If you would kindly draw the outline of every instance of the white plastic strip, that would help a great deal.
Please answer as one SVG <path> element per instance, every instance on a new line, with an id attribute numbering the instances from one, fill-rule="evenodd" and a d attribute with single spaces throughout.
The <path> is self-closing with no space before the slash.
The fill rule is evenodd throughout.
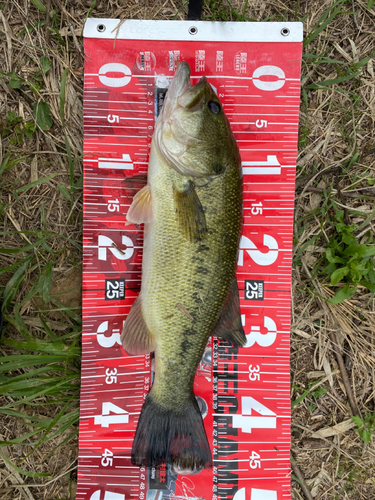
<path id="1" fill-rule="evenodd" d="M 255 22 L 221 22 L 199 21 L 128 20 L 122 21 L 118 19 L 102 19 L 88 18 L 84 28 L 84 37 L 88 38 L 109 39 L 158 40 L 165 39 L 169 40 L 184 41 L 188 40 L 195 41 L 261 42 L 301 42 L 303 38 L 303 24 L 299 22 L 275 22 L 271 23 Z"/>

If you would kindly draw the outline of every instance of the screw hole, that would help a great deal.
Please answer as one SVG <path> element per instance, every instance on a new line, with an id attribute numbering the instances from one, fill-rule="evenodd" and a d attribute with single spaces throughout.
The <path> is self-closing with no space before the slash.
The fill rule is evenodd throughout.
<path id="1" fill-rule="evenodd" d="M 189 34 L 194 35 L 196 35 L 198 31 L 198 29 L 194 26 L 193 26 L 189 28 Z"/>
<path id="2" fill-rule="evenodd" d="M 104 32 L 106 30 L 106 26 L 104 24 L 101 24 L 97 25 L 97 31 L 100 32 Z"/>
<path id="3" fill-rule="evenodd" d="M 285 27 L 281 29 L 281 34 L 284 36 L 288 36 L 290 34 L 290 30 L 287 28 Z"/>

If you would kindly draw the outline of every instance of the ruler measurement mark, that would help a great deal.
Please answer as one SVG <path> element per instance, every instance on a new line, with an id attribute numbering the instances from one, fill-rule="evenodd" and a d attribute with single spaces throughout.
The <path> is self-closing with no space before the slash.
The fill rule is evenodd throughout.
<path id="1" fill-rule="evenodd" d="M 296 128 L 298 110 L 297 99 L 298 93 L 290 90 L 293 83 L 289 78 L 290 74 L 286 74 L 287 78 L 281 91 L 274 93 L 267 93 L 266 98 L 271 98 L 272 105 L 266 102 L 269 108 L 263 107 L 264 101 L 256 94 L 252 94 L 250 86 L 256 83 L 253 77 L 233 76 L 228 78 L 224 75 L 220 75 L 220 85 L 223 84 L 226 88 L 225 92 L 230 94 L 228 101 L 232 100 L 233 104 L 224 102 L 224 106 L 231 121 L 238 121 L 239 125 L 234 125 L 234 132 L 238 140 L 239 144 L 248 145 L 250 149 L 242 149 L 242 157 L 250 156 L 249 160 L 253 160 L 254 155 L 261 157 L 270 150 L 264 149 L 273 143 L 277 144 L 284 141 L 286 147 L 276 153 L 278 155 L 279 163 L 284 163 L 280 171 L 280 176 L 277 178 L 273 176 L 271 178 L 274 182 L 269 183 L 267 178 L 267 183 L 263 182 L 259 182 L 258 178 L 254 175 L 255 184 L 251 181 L 251 177 L 246 178 L 246 173 L 244 179 L 245 181 L 244 186 L 245 190 L 249 189 L 252 194 L 253 199 L 245 199 L 245 209 L 248 214 L 248 204 L 252 202 L 256 203 L 260 200 L 268 205 L 263 207 L 264 210 L 262 218 L 254 221 L 247 218 L 246 224 L 244 228 L 244 233 L 249 235 L 248 231 L 253 231 L 258 234 L 262 232 L 262 227 L 267 221 L 267 227 L 270 227 L 270 234 L 274 234 L 278 242 L 278 247 L 283 247 L 279 254 L 279 259 L 276 272 L 270 274 L 267 268 L 262 268 L 259 273 L 253 272 L 249 272 L 250 268 L 245 267 L 236 274 L 239 277 L 262 279 L 265 274 L 268 278 L 264 280 L 265 300 L 262 304 L 263 314 L 268 315 L 278 321 L 276 335 L 279 340 L 279 344 L 285 345 L 289 331 L 289 324 L 288 307 L 290 303 L 290 298 L 286 295 L 289 291 L 284 289 L 290 286 L 290 262 L 291 246 L 289 243 L 290 233 L 292 226 L 292 216 L 287 215 L 293 211 L 292 203 L 294 192 L 293 188 L 296 163 L 296 147 L 292 150 L 288 148 L 288 144 L 294 144 L 297 140 Z M 115 140 L 117 144 L 111 144 L 110 140 L 103 138 L 92 140 L 88 135 L 87 140 L 88 144 L 84 151 L 93 154 L 94 151 L 100 151 L 98 156 L 106 156 L 105 151 L 116 151 L 120 153 L 125 152 L 131 155 L 135 170 L 139 171 L 142 162 L 143 165 L 147 164 L 148 153 L 149 151 L 146 147 L 142 147 L 142 141 L 149 143 L 149 138 L 145 136 L 146 125 L 154 126 L 148 123 L 152 120 L 146 118 L 145 113 L 137 113 L 140 111 L 147 111 L 146 98 L 146 90 L 154 87 L 155 76 L 153 75 L 143 75 L 140 79 L 139 85 L 134 80 L 134 84 L 139 87 L 139 92 L 132 92 L 138 95 L 138 101 L 135 102 L 131 101 L 136 110 L 130 110 L 124 109 L 120 110 L 100 109 L 103 108 L 102 103 L 106 103 L 106 96 L 110 95 L 110 89 L 106 89 L 102 95 L 96 94 L 94 89 L 90 95 L 90 97 L 85 104 L 91 107 L 94 102 L 98 105 L 91 111 L 91 114 L 97 114 L 96 118 L 91 122 L 88 119 L 89 127 L 85 130 L 94 137 L 94 128 L 95 124 L 99 125 L 101 130 L 108 129 Z M 104 314 L 104 310 L 97 307 L 98 301 L 104 299 L 100 294 L 103 290 L 99 288 L 103 282 L 95 279 L 95 273 L 101 273 L 102 266 L 98 266 L 96 262 L 96 254 L 98 246 L 95 244 L 97 240 L 97 231 L 110 236 L 111 232 L 117 234 L 121 231 L 129 232 L 130 228 L 128 227 L 120 229 L 116 224 L 123 223 L 124 219 L 121 220 L 118 216 L 112 218 L 100 207 L 105 207 L 106 203 L 100 202 L 105 200 L 101 191 L 101 183 L 109 177 L 103 177 L 104 171 L 101 176 L 103 178 L 99 181 L 96 176 L 99 172 L 97 169 L 98 159 L 92 160 L 86 159 L 85 166 L 90 179 L 86 178 L 90 184 L 86 184 L 87 189 L 91 189 L 95 192 L 90 193 L 86 201 L 92 201 L 92 203 L 87 205 L 86 216 L 92 218 L 85 226 L 85 230 L 89 231 L 88 236 L 84 241 L 91 243 L 91 248 L 88 248 L 89 256 L 83 260 L 86 267 L 84 277 L 88 283 L 84 287 L 85 299 L 84 304 L 92 309 L 87 310 L 89 314 L 95 308 L 94 319 L 90 321 L 91 326 L 87 325 L 92 333 L 86 333 L 84 338 L 88 341 L 87 343 L 90 347 L 88 358 L 84 373 L 90 377 L 85 383 L 89 384 L 95 380 L 95 374 L 99 371 L 98 375 L 102 377 L 98 379 L 103 381 L 104 375 L 103 373 L 107 368 L 106 358 L 103 358 L 103 362 L 102 366 L 93 366 L 96 361 L 94 357 L 99 356 L 99 351 L 91 349 L 97 345 L 93 343 L 96 339 L 96 323 L 107 319 L 109 317 Z M 289 406 L 285 405 L 287 398 L 281 398 L 281 394 L 286 394 L 289 380 L 288 365 L 288 354 L 286 350 L 284 351 L 274 347 L 268 352 L 276 353 L 276 356 L 272 354 L 268 355 L 251 355 L 250 349 L 243 354 L 236 354 L 236 359 L 238 355 L 240 365 L 245 368 L 247 364 L 253 362 L 265 367 L 264 372 L 260 371 L 260 376 L 263 377 L 261 387 L 274 392 L 275 396 L 273 406 L 277 407 L 277 419 L 282 423 L 285 414 L 291 411 Z M 88 386 L 87 395 L 86 408 L 90 402 L 90 398 L 99 394 L 101 398 L 104 392 L 111 395 L 112 400 L 116 399 L 121 407 L 132 400 L 132 393 L 135 397 L 133 404 L 133 408 L 140 409 L 143 402 L 143 392 L 141 380 L 140 380 L 136 390 L 140 396 L 137 396 L 132 392 L 126 396 L 119 396 L 113 397 L 116 389 L 106 391 L 101 389 L 100 386 L 95 388 L 95 393 L 91 394 Z M 217 394 L 224 396 L 226 391 L 225 386 L 226 382 L 231 383 L 231 381 L 227 380 L 224 372 L 225 358 L 225 347 L 218 349 L 218 371 L 219 381 Z M 250 389 L 252 383 L 246 379 L 250 372 L 242 370 L 233 370 L 233 363 L 228 370 L 238 378 L 238 390 L 245 394 L 251 394 Z M 288 451 L 290 444 L 287 431 L 282 437 L 279 431 L 279 423 L 277 432 L 278 438 L 273 439 L 277 446 L 284 446 L 285 452 L 282 458 L 285 463 L 288 459 Z M 247 322 L 253 318 L 261 318 L 261 311 L 255 307 L 254 303 L 246 304 L 242 305 L 242 297 L 241 304 L 242 310 L 246 315 Z M 117 113 L 121 122 L 119 125 L 107 126 L 101 123 L 99 116 L 110 112 Z M 228 479 L 223 477 L 218 485 L 217 495 L 219 500 L 226 498 L 227 493 L 231 492 L 232 485 L 228 484 Z M 277 120 L 274 122 L 267 121 L 269 130 L 255 130 L 257 122 L 251 121 L 254 120 L 254 116 L 250 116 L 250 111 L 258 113 L 267 120 Z M 140 480 L 139 477 L 139 469 L 135 468 L 134 481 L 132 475 L 132 484 L 127 491 L 129 496 L 134 497 L 138 496 Z M 120 361 L 114 360 L 121 360 L 123 354 L 119 352 L 119 355 L 115 357 L 111 354 L 112 363 L 109 368 L 117 367 L 119 377 L 121 370 L 129 370 L 129 368 L 125 363 L 121 362 L 122 368 L 119 367 Z M 124 315 L 129 311 L 130 305 L 136 297 L 138 293 L 129 292 L 128 298 L 131 297 L 131 302 L 126 304 L 116 303 L 121 308 L 116 315 Z M 140 278 L 139 271 L 133 270 L 133 274 L 126 272 L 125 277 L 126 281 L 132 281 L 139 290 L 140 282 Z M 240 99 L 245 100 L 245 104 L 254 104 L 250 108 L 248 113 L 235 113 L 238 109 L 238 102 Z M 275 483 L 271 481 L 270 484 L 284 484 L 287 492 L 289 487 L 288 482 L 280 482 L 280 474 L 283 474 L 283 468 L 275 469 Z M 252 476 L 251 471 L 240 467 L 236 470 L 229 467 L 222 470 L 233 474 L 233 471 L 237 471 L 241 474 Z M 141 379 L 150 375 L 150 369 L 144 371 L 144 364 L 135 366 Z M 107 266 L 105 274 L 116 279 L 120 272 Z M 116 140 L 115 134 L 121 133 L 123 129 L 128 129 L 121 138 L 126 140 L 126 144 L 122 144 Z M 104 447 L 110 446 L 113 450 L 115 443 L 113 439 L 109 442 L 106 440 L 96 443 Z M 131 445 L 132 432 L 126 434 L 126 430 L 117 429 L 115 433 L 121 432 L 129 437 L 124 439 Z M 219 460 L 213 460 L 220 466 L 227 462 L 224 450 Z M 248 119 L 244 124 L 248 126 L 254 126 L 254 130 L 239 130 L 243 125 L 242 121 Z M 115 186 L 106 187 L 109 191 L 108 197 L 112 192 L 114 197 L 117 190 Z M 136 124 L 135 121 L 129 123 L 128 117 L 134 119 L 138 120 L 137 125 L 141 122 L 141 127 L 131 127 Z M 91 458 L 84 458 L 86 466 L 85 471 L 89 470 Z M 132 376 L 131 372 L 128 378 L 121 372 L 122 381 L 130 380 Z M 239 450 L 239 457 L 245 457 L 248 450 Z M 125 213 L 128 209 L 129 205 L 121 203 L 121 208 Z M 130 86 L 130 92 L 124 92 L 125 98 L 128 101 L 125 94 L 130 95 L 135 87 Z M 274 306 L 270 305 L 277 302 L 281 304 L 279 310 Z M 125 465 L 118 465 L 113 468 L 118 469 L 128 467 Z M 137 129 L 141 138 L 141 142 L 136 137 L 136 129 Z M 267 456 L 272 456 L 272 449 L 265 452 Z M 89 73 L 99 76 L 99 71 L 90 71 Z M 259 104 L 250 102 L 252 98 L 259 100 Z M 141 256 L 142 252 L 141 247 L 138 247 L 136 251 Z M 249 458 L 240 458 L 241 463 L 245 463 Z M 238 280 L 244 288 L 244 278 Z M 278 461 L 275 459 L 268 464 L 275 463 L 277 468 Z M 118 485 L 107 480 L 107 485 Z M 287 323 L 283 324 L 282 317 L 287 318 Z M 258 439 L 262 432 L 259 428 L 257 434 Z M 90 481 L 95 481 L 95 475 L 92 474 Z M 83 478 L 79 480 L 78 491 L 80 488 Z M 120 185 L 121 193 L 124 193 L 123 189 L 128 189 Z M 137 235 L 137 227 L 136 230 L 132 229 L 132 234 Z M 115 183 L 122 184 L 124 177 Z M 201 75 L 193 75 L 193 78 L 199 79 Z M 91 267 L 91 272 L 86 272 L 87 266 Z M 263 480 L 263 476 L 268 475 L 260 473 L 259 477 Z M 244 79 L 248 85 L 240 85 Z M 100 451 L 98 452 L 96 460 L 100 459 Z M 129 117 L 129 112 L 138 114 Z M 255 141 L 254 138 L 259 134 L 259 140 Z M 284 445 L 277 441 L 277 439 L 283 440 Z M 91 115 L 89 109 L 84 115 Z M 280 409 L 279 399 L 284 408 Z M 244 446 L 241 442 L 238 442 L 239 447 Z M 278 220 L 279 224 L 271 224 L 275 221 Z M 283 262 L 288 265 L 284 266 L 279 264 Z M 283 286 L 284 290 L 278 290 L 278 288 Z M 275 182 L 276 178 L 283 182 Z M 101 227 L 102 223 L 109 227 Z M 99 412 L 94 408 L 91 412 Z M 298 77 L 293 80 L 298 83 Z M 273 99 L 276 97 L 282 97 L 282 99 Z M 95 439 L 95 433 L 90 435 Z M 270 441 L 265 441 L 262 447 Z M 222 87 L 219 87 L 218 92 L 220 93 Z M 273 191 L 271 190 L 274 185 L 276 189 Z M 280 101 L 284 101 L 282 105 L 279 105 Z M 113 170 L 107 172 L 112 175 Z M 240 401 L 240 396 L 237 395 L 238 401 Z M 89 444 L 89 438 L 85 442 Z M 257 142 L 258 142 L 258 148 L 255 147 Z M 259 387 L 257 385 L 258 393 L 259 395 Z M 122 398 L 125 403 L 120 402 Z M 121 43 L 121 39 L 116 42 Z M 100 220 L 95 218 L 100 216 Z M 285 241 L 283 235 L 287 237 Z M 246 387 L 244 392 L 242 387 Z M 135 416 L 135 421 L 139 418 Z M 227 437 L 231 440 L 231 435 Z M 224 491 L 224 496 L 220 497 Z M 248 94 L 245 90 L 249 89 Z M 262 175 L 261 180 L 265 179 Z M 273 287 L 275 290 L 268 289 Z M 262 398 L 263 401 L 268 398 Z M 254 446 L 255 442 L 250 444 Z M 119 484 L 118 487 L 124 487 Z M 223 360 L 219 359 L 224 356 Z M 93 483 L 88 482 L 91 486 Z M 300 89 L 296 87 L 296 91 Z M 263 111 L 267 111 L 266 115 Z M 271 135 L 263 135 L 267 133 Z M 271 298 L 268 294 L 272 294 Z M 243 482 L 240 484 L 248 484 Z M 94 82 L 94 77 L 91 81 Z M 285 245 L 284 241 L 288 242 Z M 112 307 L 111 311 L 115 310 Z M 265 391 L 264 395 L 268 394 Z M 90 500 L 85 498 L 84 500 Z"/>

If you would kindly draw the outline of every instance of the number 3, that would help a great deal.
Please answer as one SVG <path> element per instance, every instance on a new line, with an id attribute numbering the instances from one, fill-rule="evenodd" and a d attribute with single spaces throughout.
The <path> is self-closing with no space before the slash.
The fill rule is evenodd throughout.
<path id="1" fill-rule="evenodd" d="M 255 365 L 257 366 L 253 368 L 251 363 L 249 366 L 249 378 L 251 381 L 260 380 L 260 375 L 259 373 L 260 369 L 259 365 Z"/>
<path id="2" fill-rule="evenodd" d="M 250 333 L 246 335 L 247 341 L 246 345 L 243 347 L 252 347 L 256 343 L 262 347 L 268 347 L 272 345 L 275 341 L 277 336 L 277 328 L 275 322 L 270 318 L 265 315 L 263 321 L 264 327 L 268 329 L 267 333 L 263 334 L 260 331 L 260 326 L 251 326 Z M 245 315 L 241 315 L 242 323 L 245 327 Z"/>

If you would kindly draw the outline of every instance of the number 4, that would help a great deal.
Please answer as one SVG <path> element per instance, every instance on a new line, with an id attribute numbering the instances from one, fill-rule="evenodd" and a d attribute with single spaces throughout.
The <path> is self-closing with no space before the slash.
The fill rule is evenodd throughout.
<path id="1" fill-rule="evenodd" d="M 109 402 L 102 402 L 102 415 L 96 415 L 94 421 L 95 425 L 101 425 L 101 427 L 109 427 L 109 425 L 114 424 L 129 423 L 129 412 Z M 110 412 L 115 413 L 115 415 L 110 415 Z"/>
<path id="2" fill-rule="evenodd" d="M 113 464 L 113 454 L 110 450 L 106 449 L 102 455 L 102 459 L 101 462 L 102 466 L 106 467 Z"/>

